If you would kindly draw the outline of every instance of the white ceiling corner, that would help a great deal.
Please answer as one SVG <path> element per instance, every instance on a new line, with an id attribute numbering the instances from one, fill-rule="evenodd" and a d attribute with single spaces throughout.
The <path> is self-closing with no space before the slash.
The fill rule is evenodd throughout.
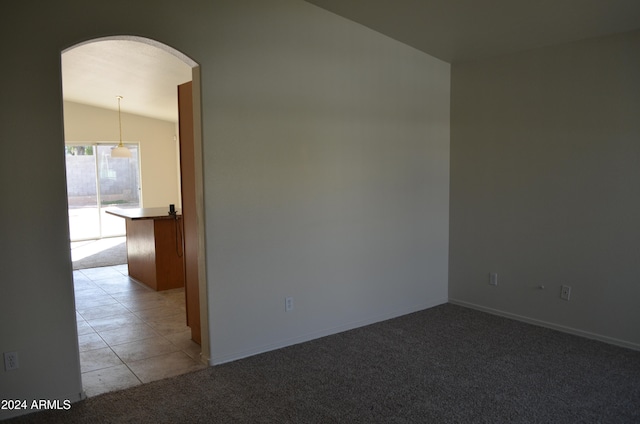
<path id="1" fill-rule="evenodd" d="M 455 63 L 498 56 L 536 48 L 640 29 L 640 0 L 401 0 L 304 0 L 309 3 L 351 20 L 449 63 Z"/>

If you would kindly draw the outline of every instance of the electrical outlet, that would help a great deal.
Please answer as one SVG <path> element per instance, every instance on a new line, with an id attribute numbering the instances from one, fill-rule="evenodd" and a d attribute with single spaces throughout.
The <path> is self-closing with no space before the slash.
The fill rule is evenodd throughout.
<path id="1" fill-rule="evenodd" d="M 570 286 L 562 285 L 561 288 L 561 299 L 568 301 L 570 300 L 571 291 L 571 287 Z"/>
<path id="2" fill-rule="evenodd" d="M 286 298 L 285 299 L 285 310 L 286 312 L 290 312 L 292 311 L 294 306 L 293 303 L 293 297 L 288 297 Z"/>
<path id="3" fill-rule="evenodd" d="M 497 286 L 498 284 L 498 274 L 496 273 L 490 273 L 490 277 L 489 282 L 490 285 Z"/>
<path id="4" fill-rule="evenodd" d="M 8 371 L 13 370 L 19 368 L 18 353 L 16 352 L 5 352 L 4 355 L 5 371 Z"/>

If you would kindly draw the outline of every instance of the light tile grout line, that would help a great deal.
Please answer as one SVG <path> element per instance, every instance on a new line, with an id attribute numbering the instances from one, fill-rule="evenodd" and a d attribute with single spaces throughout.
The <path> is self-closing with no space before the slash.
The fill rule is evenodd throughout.
<path id="1" fill-rule="evenodd" d="M 100 286 L 99 281 L 108 281 L 110 277 L 96 279 L 94 280 L 89 273 L 83 273 L 82 270 L 77 270 L 87 279 L 101 291 L 103 295 L 108 296 L 134 316 L 153 329 L 153 326 L 149 325 L 148 319 L 145 319 L 136 313 L 144 310 L 144 309 L 136 311 L 132 310 L 113 296 L 119 294 L 131 292 L 126 291 L 110 293 L 106 291 Z M 141 385 L 143 383 L 140 377 L 133 370 L 129 365 L 113 348 L 111 344 L 107 342 L 99 330 L 93 327 L 85 317 L 76 309 L 76 313 L 82 317 L 83 319 L 100 338 L 114 355 L 122 362 L 138 381 Z M 158 337 L 160 337 L 175 348 L 189 358 L 197 362 L 190 354 L 163 334 L 158 333 Z M 156 293 L 158 297 L 167 302 L 167 306 L 173 306 L 171 300 L 155 291 L 149 293 Z M 102 370 L 108 370 L 117 366 L 109 366 L 81 373 L 84 374 L 90 372 Z M 141 361 L 164 355 L 160 353 L 154 355 L 141 359 Z M 133 279 L 130 279 L 131 282 L 139 286 L 143 289 L 147 288 Z M 117 316 L 122 314 L 116 314 L 114 315 L 102 316 L 96 319 L 108 318 Z M 114 269 L 123 276 L 128 277 L 128 273 L 126 274 L 118 269 Z M 88 349 L 87 351 L 95 350 L 104 348 Z M 123 344 L 135 342 L 134 341 L 120 343 Z M 185 324 L 187 330 L 188 328 Z"/>

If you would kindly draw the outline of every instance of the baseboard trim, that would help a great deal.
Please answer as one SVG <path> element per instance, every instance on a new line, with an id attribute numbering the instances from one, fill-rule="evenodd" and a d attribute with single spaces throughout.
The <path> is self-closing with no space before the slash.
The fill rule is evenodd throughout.
<path id="1" fill-rule="evenodd" d="M 614 338 L 569 327 L 541 320 L 507 312 L 460 300 L 450 298 L 449 303 L 464 307 L 515 320 L 539 326 L 586 338 L 595 340 L 630 349 L 640 351 L 640 344 Z"/>
<path id="2" fill-rule="evenodd" d="M 448 303 L 448 298 L 440 298 L 428 302 L 384 314 L 374 316 L 342 325 L 317 331 L 293 338 L 283 340 L 270 344 L 239 352 L 236 352 L 211 358 L 210 365 L 218 365 L 286 347 L 339 333 L 383 321 L 416 312 L 440 305 Z"/>
<path id="3" fill-rule="evenodd" d="M 203 354 L 201 351 L 199 358 L 200 362 L 205 365 L 209 366 L 214 365 L 211 363 L 211 359 L 209 356 L 203 355 Z"/>

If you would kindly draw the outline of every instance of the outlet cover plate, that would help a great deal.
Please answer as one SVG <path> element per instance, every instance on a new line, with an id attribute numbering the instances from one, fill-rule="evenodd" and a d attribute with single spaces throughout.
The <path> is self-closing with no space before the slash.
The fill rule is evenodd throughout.
<path id="1" fill-rule="evenodd" d="M 18 353 L 16 352 L 4 352 L 4 357 L 5 371 L 15 370 L 15 369 L 19 368 Z"/>
<path id="2" fill-rule="evenodd" d="M 566 285 L 562 285 L 561 288 L 561 299 L 568 301 L 570 300 L 571 291 L 571 287 Z"/>

